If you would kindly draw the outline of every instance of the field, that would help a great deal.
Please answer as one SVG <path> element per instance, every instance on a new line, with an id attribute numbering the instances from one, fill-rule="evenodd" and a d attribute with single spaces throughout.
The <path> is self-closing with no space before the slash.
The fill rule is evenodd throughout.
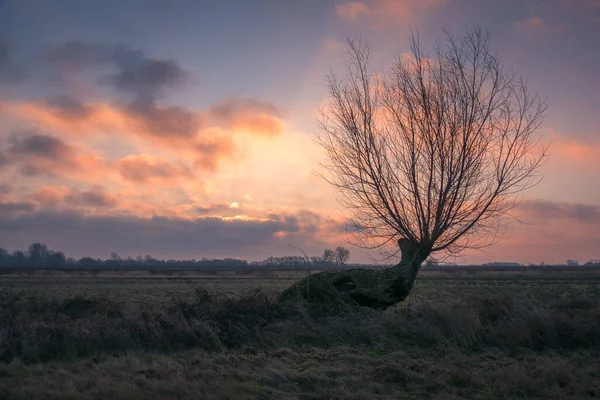
<path id="1" fill-rule="evenodd" d="M 447 399 L 469 398 L 576 399 L 600 397 L 600 279 L 563 274 L 512 277 L 478 274 L 446 276 L 423 273 L 409 301 L 382 312 L 331 305 L 327 307 L 302 303 L 280 304 L 275 296 L 295 280 L 290 279 L 170 276 L 151 274 L 47 274 L 38 271 L 24 275 L 0 275 L 0 399 L 275 399 L 279 398 L 322 399 L 432 398 Z"/>

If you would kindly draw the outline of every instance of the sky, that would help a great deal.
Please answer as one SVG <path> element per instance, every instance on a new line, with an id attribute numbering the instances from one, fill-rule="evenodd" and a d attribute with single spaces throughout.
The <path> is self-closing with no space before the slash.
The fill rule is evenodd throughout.
<path id="1" fill-rule="evenodd" d="M 336 201 L 334 190 L 315 174 L 324 154 L 315 142 L 320 107 L 328 101 L 326 74 L 343 74 L 347 57 L 344 40 L 359 37 L 373 45 L 373 67 L 384 71 L 397 55 L 407 52 L 409 29 L 418 29 L 422 46 L 427 49 L 448 29 L 460 35 L 466 26 L 479 25 L 491 31 L 491 44 L 507 68 L 525 76 L 530 90 L 547 97 L 548 110 L 540 132 L 543 142 L 550 145 L 550 157 L 543 167 L 544 181 L 526 192 L 500 242 L 483 250 L 471 250 L 452 260 L 462 264 L 498 261 L 565 263 L 567 259 L 590 260 L 600 255 L 600 0 L 316 0 L 294 1 L 270 0 L 173 1 L 163 0 L 1 0 L 0 5 L 0 247 L 16 250 L 38 241 L 72 256 L 108 257 L 113 250 L 123 256 L 150 255 L 160 258 L 242 258 L 253 260 L 298 253 L 290 244 L 314 256 L 340 244 L 350 249 L 352 262 L 369 262 L 378 255 L 347 244 L 340 233 L 345 214 Z"/>

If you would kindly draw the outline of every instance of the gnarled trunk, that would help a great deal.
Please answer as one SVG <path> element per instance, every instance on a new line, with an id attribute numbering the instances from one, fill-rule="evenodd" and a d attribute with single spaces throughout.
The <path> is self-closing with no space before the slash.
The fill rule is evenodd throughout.
<path id="1" fill-rule="evenodd" d="M 336 271 L 328 271 L 312 275 L 296 283 L 281 294 L 280 300 L 283 300 L 299 296 L 311 301 L 318 301 L 323 302 L 336 299 L 343 301 L 354 302 L 362 306 L 378 309 L 383 309 L 403 301 L 409 294 L 421 265 L 429 254 L 428 250 L 407 239 L 400 239 L 398 242 L 402 255 L 400 263 L 393 267 L 383 270 L 359 269 L 352 269 Z"/>

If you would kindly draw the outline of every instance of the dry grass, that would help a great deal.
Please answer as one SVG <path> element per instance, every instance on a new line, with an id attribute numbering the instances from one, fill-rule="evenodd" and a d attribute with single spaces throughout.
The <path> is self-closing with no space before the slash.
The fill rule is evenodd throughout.
<path id="1" fill-rule="evenodd" d="M 314 398 L 580 398 L 600 396 L 600 289 L 596 283 L 477 282 L 437 281 L 434 286 L 422 281 L 417 285 L 409 318 L 403 305 L 385 312 L 298 303 L 282 304 L 276 301 L 273 291 L 230 286 L 238 295 L 225 295 L 223 286 L 201 288 L 196 281 L 183 286 L 166 280 L 163 284 L 187 289 L 179 296 L 165 287 L 151 298 L 140 283 L 127 297 L 110 296 L 107 288 L 94 292 L 89 283 L 68 287 L 60 294 L 51 283 L 46 292 L 33 282 L 19 285 L 13 281 L 0 288 L 0 398 L 20 399 L 53 398 Z M 159 284 L 149 282 L 151 291 L 156 291 Z M 117 293 L 121 283 L 112 282 Z"/>
<path id="2" fill-rule="evenodd" d="M 370 348 L 337 347 L 328 349 L 295 349 L 285 348 L 256 352 L 231 351 L 216 353 L 193 350 L 165 355 L 132 355 L 119 357 L 105 356 L 73 362 L 52 362 L 28 366 L 18 361 L 0 366 L 0 392 L 8 399 L 230 399 L 459 399 L 463 398 L 484 399 L 581 399 L 598 397 L 600 393 L 598 354 L 579 351 L 563 355 L 526 352 L 515 357 L 493 349 L 467 355 L 449 347 L 424 352 L 417 355 L 400 351 L 387 353 Z"/>

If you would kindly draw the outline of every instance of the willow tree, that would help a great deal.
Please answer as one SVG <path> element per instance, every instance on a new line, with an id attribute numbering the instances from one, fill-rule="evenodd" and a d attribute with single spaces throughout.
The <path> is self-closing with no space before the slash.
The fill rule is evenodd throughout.
<path id="1" fill-rule="evenodd" d="M 348 212 L 356 245 L 369 248 L 384 248 L 391 243 L 398 244 L 402 257 L 396 266 L 380 271 L 357 269 L 316 274 L 292 286 L 282 296 L 301 295 L 319 300 L 332 295 L 366 306 L 384 308 L 404 300 L 410 292 L 423 261 L 434 252 L 460 253 L 469 248 L 480 248 L 495 242 L 510 210 L 518 203 L 520 192 L 540 182 L 539 168 L 546 157 L 546 150 L 536 132 L 540 126 L 546 106 L 538 94 L 531 94 L 524 79 L 519 75 L 505 71 L 499 57 L 490 50 L 490 34 L 478 27 L 467 28 L 464 36 L 456 37 L 446 30 L 444 39 L 437 42 L 432 58 L 424 53 L 416 36 L 409 36 L 410 53 L 399 56 L 384 74 L 375 74 L 370 71 L 371 49 L 365 42 L 349 40 L 346 46 L 350 57 L 345 76 L 328 75 L 330 102 L 322 111 L 321 125 L 316 137 L 325 154 L 323 177 L 337 189 L 338 201 Z"/>

